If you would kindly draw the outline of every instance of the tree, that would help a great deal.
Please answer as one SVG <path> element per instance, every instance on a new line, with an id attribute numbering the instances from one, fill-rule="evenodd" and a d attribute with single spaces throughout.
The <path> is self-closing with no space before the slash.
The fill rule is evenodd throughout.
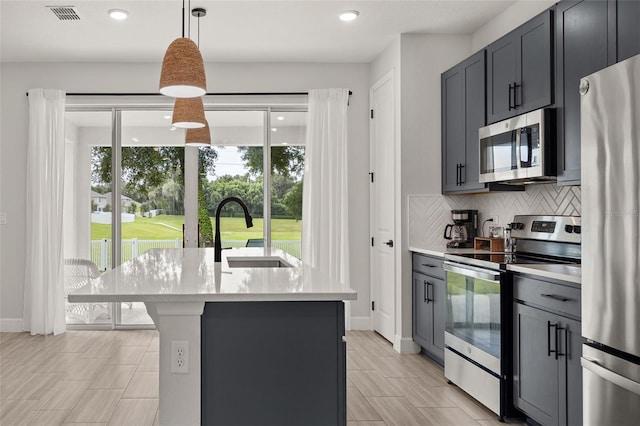
<path id="1" fill-rule="evenodd" d="M 198 219 L 200 239 L 199 244 L 200 247 L 209 247 L 213 246 L 214 239 L 212 226 L 210 217 L 209 216 L 204 198 L 204 188 L 202 179 L 199 179 L 198 198 Z"/>
<path id="2" fill-rule="evenodd" d="M 272 171 L 285 177 L 294 176 L 302 176 L 304 169 L 304 146 L 275 146 L 271 148 L 271 163 Z M 264 149 L 260 146 L 242 146 L 237 148 L 241 153 L 250 174 L 254 176 L 259 176 L 263 174 L 263 155 Z"/>
<path id="3" fill-rule="evenodd" d="M 296 220 L 300 220 L 302 217 L 302 203 L 303 187 L 303 183 L 304 182 L 300 181 L 288 191 L 284 198 L 284 203 L 288 211 Z"/>
<path id="4" fill-rule="evenodd" d="M 136 192 L 148 195 L 149 191 L 164 184 L 167 175 L 179 171 L 175 178 L 180 185 L 184 187 L 184 147 L 161 146 L 159 147 L 122 147 L 121 153 L 122 157 L 121 164 L 123 184 L 123 189 L 132 193 Z M 112 147 L 92 147 L 92 178 L 94 186 L 109 185 L 112 180 Z M 217 157 L 217 151 L 213 148 L 199 149 L 199 165 L 205 173 L 213 174 L 215 170 L 215 161 Z"/>

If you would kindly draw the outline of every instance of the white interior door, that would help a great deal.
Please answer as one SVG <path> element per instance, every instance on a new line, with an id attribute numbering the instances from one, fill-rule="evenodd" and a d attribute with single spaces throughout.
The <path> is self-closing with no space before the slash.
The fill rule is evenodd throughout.
<path id="1" fill-rule="evenodd" d="M 393 74 L 389 73 L 370 88 L 371 119 L 370 124 L 370 160 L 371 170 L 370 203 L 370 217 L 372 244 L 370 253 L 371 277 L 372 320 L 373 329 L 390 341 L 394 342 L 395 328 L 395 250 L 394 215 L 395 197 L 394 193 L 395 179 L 395 115 Z"/>

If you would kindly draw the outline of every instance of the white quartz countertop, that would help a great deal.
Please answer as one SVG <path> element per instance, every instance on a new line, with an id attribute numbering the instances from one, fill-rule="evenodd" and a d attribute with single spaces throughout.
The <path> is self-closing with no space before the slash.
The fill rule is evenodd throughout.
<path id="1" fill-rule="evenodd" d="M 114 269 L 105 273 L 89 284 L 69 294 L 69 302 L 180 302 L 225 301 L 299 301 L 354 300 L 358 297 L 356 291 L 327 276 L 323 272 L 304 264 L 298 259 L 281 250 L 272 248 L 242 248 L 223 250 L 221 263 L 214 263 L 214 248 L 180 248 L 176 249 L 152 249 Z M 291 267 L 230 267 L 227 258 L 261 259 L 265 257 L 280 257 Z"/>
<path id="2" fill-rule="evenodd" d="M 574 283 L 581 284 L 581 266 L 574 264 L 570 265 L 556 264 L 507 264 L 507 270 L 523 273 L 565 281 Z"/>

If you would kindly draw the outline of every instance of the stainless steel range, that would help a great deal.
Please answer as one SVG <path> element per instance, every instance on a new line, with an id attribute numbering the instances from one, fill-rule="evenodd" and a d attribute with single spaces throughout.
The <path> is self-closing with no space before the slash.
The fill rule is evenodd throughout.
<path id="1" fill-rule="evenodd" d="M 451 381 L 496 413 L 504 420 L 521 416 L 513 406 L 512 385 L 512 277 L 508 270 L 509 264 L 537 264 L 580 263 L 581 253 L 581 219 L 575 216 L 549 216 L 517 215 L 510 225 L 513 253 L 445 253 L 444 268 L 446 272 L 447 290 L 447 315 L 445 331 L 445 376 Z"/>

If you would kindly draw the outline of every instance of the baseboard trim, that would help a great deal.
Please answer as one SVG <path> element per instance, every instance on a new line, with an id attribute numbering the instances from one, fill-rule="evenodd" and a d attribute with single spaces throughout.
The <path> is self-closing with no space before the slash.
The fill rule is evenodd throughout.
<path id="1" fill-rule="evenodd" d="M 371 330 L 371 325 L 370 318 L 365 316 L 360 316 L 362 317 L 351 317 L 350 330 Z"/>
<path id="2" fill-rule="evenodd" d="M 0 318 L 0 332 L 20 332 L 24 331 L 23 324 L 23 318 Z"/>
<path id="3" fill-rule="evenodd" d="M 415 343 L 412 338 L 405 337 L 405 338 L 396 335 L 394 339 L 393 349 L 402 354 L 414 354 L 420 352 L 420 346 Z"/>

